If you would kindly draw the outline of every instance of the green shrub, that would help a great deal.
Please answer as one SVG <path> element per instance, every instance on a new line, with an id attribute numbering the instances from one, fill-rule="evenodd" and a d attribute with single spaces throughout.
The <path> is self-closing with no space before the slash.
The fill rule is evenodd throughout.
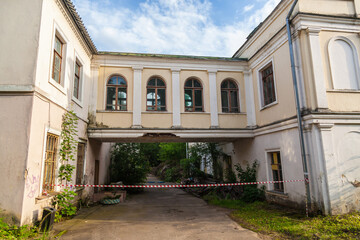
<path id="1" fill-rule="evenodd" d="M 58 209 L 55 214 L 55 221 L 58 222 L 64 217 L 68 217 L 72 216 L 76 214 L 77 209 L 73 202 L 74 199 L 77 194 L 73 191 L 72 190 L 64 189 L 62 192 L 55 196 L 53 200 L 52 205 Z"/>
<path id="2" fill-rule="evenodd" d="M 14 225 L 10 225 L 4 222 L 2 218 L 0 218 L 0 239 L 31 239 L 37 236 L 38 236 L 38 229 L 35 227 L 31 227 L 27 225 L 21 226 Z"/>
<path id="3" fill-rule="evenodd" d="M 246 202 L 250 202 L 261 201 L 265 199 L 265 194 L 264 187 L 260 188 L 257 187 L 257 183 L 253 185 L 249 185 L 243 186 L 243 193 L 241 198 Z M 241 164 L 236 164 L 235 167 L 238 174 L 237 174 L 240 181 L 241 182 L 256 182 L 257 180 L 256 176 L 257 172 L 258 163 L 256 161 L 250 166 L 248 163 L 245 169 L 244 169 L 239 165 Z"/>
<path id="4" fill-rule="evenodd" d="M 231 183 L 235 183 L 237 181 L 235 173 L 231 168 L 229 168 L 225 170 L 225 176 L 226 182 Z"/>
<path id="5" fill-rule="evenodd" d="M 146 182 L 146 177 L 150 169 L 148 161 L 145 159 L 144 155 L 140 149 L 140 144 L 136 143 L 118 143 L 113 146 L 111 154 L 111 181 L 114 182 L 122 181 L 125 184 L 138 184 Z"/>
<path id="6" fill-rule="evenodd" d="M 176 182 L 180 180 L 181 176 L 180 168 L 177 167 L 173 167 L 168 169 L 165 171 L 165 179 L 163 179 L 167 182 Z"/>

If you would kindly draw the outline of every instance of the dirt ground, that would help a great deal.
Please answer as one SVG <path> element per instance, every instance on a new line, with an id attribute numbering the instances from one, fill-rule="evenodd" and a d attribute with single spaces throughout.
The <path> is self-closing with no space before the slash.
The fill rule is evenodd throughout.
<path id="1" fill-rule="evenodd" d="M 222 239 L 226 240 L 237 239 L 235 240 L 245 239 L 249 240 L 256 239 L 260 239 L 258 235 L 250 230 L 244 229 L 228 217 L 229 212 L 223 209 L 207 205 L 206 202 L 187 193 L 179 189 L 172 189 L 159 188 L 155 189 L 146 189 L 143 193 L 132 195 L 123 203 L 105 206 L 99 205 L 93 207 L 82 209 L 76 217 L 70 220 L 55 224 L 53 229 L 57 232 L 68 230 L 65 234 L 61 236 L 61 239 L 95 239 L 144 240 L 159 240 L 163 239 L 170 240 L 179 240 L 183 239 L 192 240 L 199 240 Z M 148 182 L 157 182 L 158 180 L 152 176 L 148 178 Z"/>

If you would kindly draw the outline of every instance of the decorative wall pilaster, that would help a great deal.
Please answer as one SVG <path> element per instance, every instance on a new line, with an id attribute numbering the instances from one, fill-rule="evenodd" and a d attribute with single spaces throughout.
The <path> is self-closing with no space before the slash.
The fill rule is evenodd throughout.
<path id="1" fill-rule="evenodd" d="M 254 99 L 253 81 L 252 76 L 252 72 L 250 71 L 246 71 L 245 73 L 244 71 L 245 90 L 246 105 L 247 119 L 247 126 L 250 127 L 256 126 L 255 106 Z"/>
<path id="2" fill-rule="evenodd" d="M 181 123 L 180 106 L 180 69 L 171 69 L 172 75 L 172 93 L 173 113 L 173 128 L 177 128 L 181 127 Z"/>
<path id="3" fill-rule="evenodd" d="M 211 128 L 217 128 L 219 127 L 218 116 L 218 110 L 217 91 L 216 80 L 217 70 L 208 70 L 209 80 L 210 100 L 210 104 L 211 124 Z"/>
<path id="4" fill-rule="evenodd" d="M 141 108 L 142 95 L 141 90 L 141 85 L 142 73 L 143 67 L 137 66 L 133 68 L 133 94 L 133 123 L 132 127 L 135 128 L 141 128 L 141 113 L 142 109 Z"/>

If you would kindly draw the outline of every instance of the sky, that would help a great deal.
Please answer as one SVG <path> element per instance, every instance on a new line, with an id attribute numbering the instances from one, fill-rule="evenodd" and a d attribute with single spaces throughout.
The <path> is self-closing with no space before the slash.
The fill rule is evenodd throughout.
<path id="1" fill-rule="evenodd" d="M 131 52 L 142 53 L 172 54 L 206 56 L 231 57 L 246 40 L 246 38 L 255 27 L 268 16 L 281 0 L 73 0 L 75 6 L 99 51 Z"/>

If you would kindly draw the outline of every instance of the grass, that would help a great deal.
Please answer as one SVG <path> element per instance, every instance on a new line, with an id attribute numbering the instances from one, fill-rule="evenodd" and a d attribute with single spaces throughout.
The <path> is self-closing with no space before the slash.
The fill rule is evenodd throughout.
<path id="1" fill-rule="evenodd" d="M 204 198 L 211 204 L 222 207 L 235 210 L 231 213 L 231 217 L 241 225 L 246 228 L 260 233 L 269 235 L 276 239 L 360 239 L 360 214 L 359 212 L 338 216 L 319 216 L 307 218 L 304 213 L 299 212 L 283 208 L 263 202 L 246 203 L 240 200 L 234 200 L 218 199 L 212 196 Z"/>

